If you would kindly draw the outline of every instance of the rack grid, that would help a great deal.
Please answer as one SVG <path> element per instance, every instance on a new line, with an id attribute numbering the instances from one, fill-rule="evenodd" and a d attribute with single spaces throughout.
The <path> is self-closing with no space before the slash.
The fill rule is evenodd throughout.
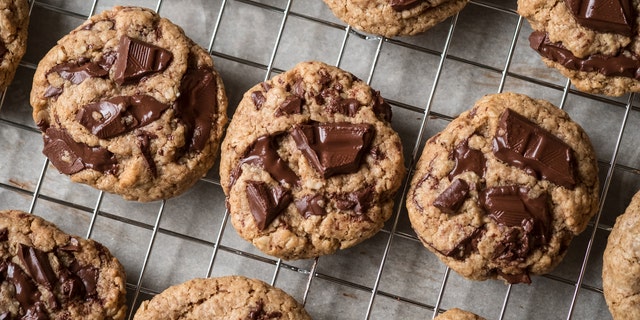
<path id="1" fill-rule="evenodd" d="M 287 291 L 303 304 L 315 319 L 425 319 L 453 307 L 467 309 L 490 319 L 610 319 L 602 294 L 601 258 L 611 226 L 640 185 L 640 156 L 634 140 L 639 136 L 640 115 L 635 94 L 612 98 L 581 93 L 557 72 L 546 68 L 528 45 L 529 25 L 515 12 L 515 1 L 488 0 L 471 2 L 462 12 L 421 35 L 389 39 L 358 32 L 335 18 L 321 0 L 188 0 L 94 1 L 32 0 L 28 50 L 12 85 L 5 91 L 0 102 L 0 209 L 19 209 L 45 217 L 68 232 L 93 238 L 105 244 L 126 266 L 130 319 L 139 304 L 167 287 L 195 277 L 240 274 L 264 280 Z M 229 222 L 216 167 L 191 190 L 178 198 L 146 204 L 127 202 L 118 197 L 75 184 L 55 170 L 41 153 L 41 137 L 30 116 L 29 95 L 33 73 L 41 57 L 63 36 L 88 17 L 116 4 L 148 6 L 183 27 L 189 36 L 209 50 L 226 84 L 231 116 L 244 91 L 303 60 L 322 60 L 356 74 L 383 94 L 394 110 L 393 126 L 402 136 L 408 174 L 399 192 L 393 216 L 378 235 L 355 247 L 330 256 L 300 261 L 283 261 L 264 255 L 238 237 Z M 533 277 L 532 285 L 507 285 L 499 281 L 472 282 L 459 277 L 424 249 L 410 227 L 404 207 L 408 183 L 424 142 L 482 95 L 512 90 L 550 101 L 569 113 L 590 135 L 598 153 L 602 196 L 598 212 L 585 232 L 575 238 L 562 264 L 549 275 Z"/>

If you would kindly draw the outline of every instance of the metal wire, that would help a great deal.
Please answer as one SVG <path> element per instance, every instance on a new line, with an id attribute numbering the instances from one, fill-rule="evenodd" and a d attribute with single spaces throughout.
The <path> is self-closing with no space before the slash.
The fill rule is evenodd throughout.
<path id="1" fill-rule="evenodd" d="M 299 267 L 280 260 L 253 254 L 221 244 L 229 219 L 229 212 L 225 211 L 219 229 L 211 231 L 216 235 L 213 242 L 202 240 L 189 235 L 161 228 L 160 224 L 166 201 L 161 204 L 153 225 L 109 213 L 101 210 L 103 192 L 99 193 L 93 207 L 87 207 L 41 194 L 41 188 L 49 165 L 48 160 L 44 161 L 35 187 L 30 191 L 27 186 L 16 186 L 0 183 L 0 189 L 32 196 L 28 212 L 33 212 L 40 198 L 49 201 L 85 212 L 92 216 L 87 231 L 87 237 L 91 237 L 97 217 L 108 219 L 152 231 L 136 283 L 128 283 L 126 287 L 134 292 L 129 315 L 131 320 L 140 293 L 155 294 L 154 290 L 142 286 L 143 280 L 157 236 L 162 234 L 211 247 L 211 256 L 205 277 L 211 276 L 216 265 L 218 254 L 220 250 L 274 266 L 272 284 L 276 285 L 280 270 L 289 270 L 308 275 L 302 299 L 305 304 L 312 289 L 312 282 L 320 279 L 371 294 L 364 318 L 370 319 L 377 297 L 386 297 L 433 311 L 433 318 L 442 310 L 440 306 L 450 277 L 450 269 L 445 270 L 434 306 L 405 296 L 393 294 L 380 289 L 380 283 L 394 239 L 401 239 L 418 242 L 417 237 L 397 230 L 398 219 L 408 188 L 408 182 L 419 153 L 430 119 L 450 121 L 453 117 L 430 111 L 444 64 L 448 61 L 454 61 L 499 74 L 501 78 L 497 92 L 502 92 L 507 78 L 513 78 L 562 92 L 562 99 L 559 107 L 564 107 L 568 94 L 584 97 L 625 109 L 613 154 L 609 162 L 599 161 L 608 167 L 598 213 L 592 224 L 592 230 L 577 280 L 569 279 L 553 275 L 544 275 L 547 279 L 576 286 L 565 318 L 571 319 L 576 307 L 576 300 L 582 289 L 602 294 L 602 289 L 583 283 L 597 231 L 609 232 L 612 226 L 600 225 L 603 206 L 615 170 L 639 174 L 640 169 L 618 164 L 617 157 L 630 112 L 638 109 L 633 103 L 633 94 L 626 103 L 607 97 L 589 95 L 570 88 L 569 80 L 562 86 L 511 71 L 510 66 L 523 21 L 520 16 L 515 29 L 503 69 L 449 54 L 448 49 L 453 38 L 458 16 L 453 17 L 442 51 L 438 51 L 418 46 L 402 40 L 371 36 L 357 32 L 348 26 L 291 11 L 293 0 L 288 0 L 284 9 L 251 0 L 221 0 L 208 46 L 209 53 L 214 57 L 265 70 L 265 80 L 270 78 L 273 72 L 281 72 L 274 64 L 288 19 L 293 16 L 311 23 L 320 23 L 327 27 L 342 30 L 344 34 L 335 64 L 340 67 L 348 39 L 353 36 L 372 41 L 378 41 L 376 50 L 370 65 L 367 83 L 370 83 L 378 67 L 381 50 L 385 44 L 393 44 L 440 58 L 429 96 L 424 107 L 388 100 L 393 106 L 421 116 L 422 120 L 417 138 L 414 142 L 408 172 L 408 178 L 404 181 L 401 198 L 397 205 L 390 230 L 382 230 L 388 236 L 375 278 L 370 287 L 351 280 L 332 276 L 318 271 L 318 263 L 323 258 L 316 258 L 308 269 Z M 281 14 L 282 20 L 267 64 L 215 51 L 214 46 L 225 10 L 230 2 L 238 2 Z M 94 0 L 88 13 L 75 12 L 39 1 L 31 1 L 30 13 L 34 6 L 66 16 L 85 19 L 95 13 L 99 0 Z M 473 5 L 516 16 L 516 11 L 498 4 L 472 1 Z M 0 126 L 10 126 L 31 134 L 37 130 L 14 121 L 0 118 Z M 499 318 L 503 320 L 512 294 L 510 284 L 506 290 Z M 30 69 L 35 69 L 37 61 L 22 61 L 20 66 Z M 218 179 L 202 179 L 204 183 L 219 185 Z M 163 0 L 156 2 L 155 10 L 162 10 Z M 5 102 L 6 91 L 0 100 L 0 112 Z"/>

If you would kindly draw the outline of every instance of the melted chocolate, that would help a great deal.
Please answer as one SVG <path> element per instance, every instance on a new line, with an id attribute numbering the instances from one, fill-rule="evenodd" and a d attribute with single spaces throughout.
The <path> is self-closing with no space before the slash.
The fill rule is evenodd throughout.
<path id="1" fill-rule="evenodd" d="M 82 282 L 83 283 L 86 295 L 85 299 L 90 298 L 91 299 L 97 297 L 97 285 L 99 274 L 99 270 L 90 266 L 86 266 L 73 271 L 79 277 Z"/>
<path id="2" fill-rule="evenodd" d="M 543 178 L 566 188 L 573 189 L 576 183 L 575 170 L 574 165 L 576 161 L 571 147 L 549 132 L 514 111 L 507 109 L 501 114 L 497 131 L 493 140 L 493 153 L 499 159 L 509 164 L 522 169 L 530 174 L 532 169 Z"/>
<path id="3" fill-rule="evenodd" d="M 454 169 L 450 172 L 448 176 L 451 182 L 458 175 L 466 171 L 470 171 L 475 173 L 479 176 L 483 177 L 486 167 L 486 160 L 482 152 L 479 150 L 469 148 L 468 143 L 468 138 L 459 143 L 456 147 L 449 155 L 449 159 L 454 159 L 455 163 Z"/>
<path id="4" fill-rule="evenodd" d="M 260 137 L 249 147 L 244 156 L 239 162 L 238 166 L 232 171 L 230 181 L 229 187 L 233 186 L 233 185 L 242 172 L 241 168 L 244 163 L 260 166 L 266 170 L 271 176 L 282 184 L 288 185 L 288 187 L 292 187 L 298 184 L 299 178 L 289 167 L 283 159 L 281 159 L 277 152 L 276 140 L 276 136 L 269 136 L 265 135 Z"/>
<path id="5" fill-rule="evenodd" d="M 564 0 L 570 11 L 576 19 L 578 23 L 587 28 L 600 32 L 620 34 L 626 36 L 632 36 L 635 14 L 632 1 L 628 0 Z"/>
<path id="6" fill-rule="evenodd" d="M 433 205 L 438 208 L 443 212 L 449 214 L 453 214 L 457 212 L 463 204 L 467 198 L 469 194 L 469 185 L 465 180 L 461 179 L 457 179 L 434 200 Z"/>
<path id="7" fill-rule="evenodd" d="M 135 39 L 123 35 L 120 39 L 117 56 L 114 67 L 114 80 L 117 84 L 121 85 L 135 82 L 148 75 L 161 72 L 167 68 L 172 59 L 172 53 L 167 50 L 151 44 Z"/>
<path id="8" fill-rule="evenodd" d="M 39 303 L 41 295 L 36 286 L 26 273 L 17 265 L 11 262 L 5 261 L 0 267 L 0 272 L 5 273 L 6 275 L 6 279 L 14 285 L 15 289 L 15 296 L 25 313 L 37 303 Z"/>
<path id="9" fill-rule="evenodd" d="M 94 134 L 100 138 L 105 139 L 112 138 L 131 131 L 137 128 L 142 127 L 158 119 L 161 115 L 169 106 L 158 101 L 153 97 L 146 95 L 134 95 L 132 96 L 119 96 L 87 105 L 78 111 L 76 116 L 76 120 Z"/>
<path id="10" fill-rule="evenodd" d="M 216 79 L 211 69 L 207 68 L 199 68 L 195 69 L 188 69 L 182 80 L 180 88 L 180 95 L 176 102 L 176 111 L 177 115 L 187 127 L 185 134 L 185 141 L 189 141 L 188 150 L 198 152 L 203 150 L 209 140 L 213 126 L 217 119 L 217 112 L 218 108 L 217 99 L 217 93 L 218 89 Z"/>
<path id="11" fill-rule="evenodd" d="M 364 154 L 368 153 L 368 150 L 374 135 L 374 127 L 368 124 L 336 123 L 315 123 L 306 125 L 295 125 L 291 134 L 297 145 L 309 162 L 325 179 L 335 175 L 352 173 L 359 170 Z"/>
<path id="12" fill-rule="evenodd" d="M 248 200 L 251 212 L 257 225 L 259 230 L 264 230 L 291 202 L 293 198 L 289 190 L 286 190 L 278 185 L 271 187 L 266 182 L 251 181 L 247 181 L 246 190 Z"/>
<path id="13" fill-rule="evenodd" d="M 21 261 L 28 271 L 31 277 L 39 284 L 51 289 L 57 280 L 55 273 L 54 273 L 47 254 L 35 248 L 21 244 L 19 244 L 18 255 Z"/>
<path id="14" fill-rule="evenodd" d="M 97 63 L 93 62 L 87 62 L 83 63 L 75 62 L 70 62 L 68 63 L 60 64 L 53 67 L 49 72 L 55 72 L 59 74 L 62 78 L 69 81 L 74 84 L 80 84 L 85 80 L 92 77 L 103 77 L 107 76 L 110 65 L 101 65 Z M 103 66 L 107 66 L 106 70 Z"/>
<path id="15" fill-rule="evenodd" d="M 43 95 L 43 97 L 47 98 L 56 97 L 62 94 L 63 90 L 63 88 L 59 88 L 51 86 L 48 86 Z"/>
<path id="16" fill-rule="evenodd" d="M 300 114 L 302 111 L 302 99 L 297 96 L 293 95 L 291 96 L 287 96 L 285 99 L 275 112 L 275 116 L 279 116 L 295 114 Z"/>
<path id="17" fill-rule="evenodd" d="M 367 212 L 374 200 L 375 194 L 373 187 L 370 186 L 365 188 L 344 194 L 340 194 L 335 196 L 336 207 L 341 210 L 352 210 L 359 214 L 363 214 Z"/>
<path id="18" fill-rule="evenodd" d="M 410 9 L 416 6 L 425 1 L 426 0 L 389 0 L 389 5 L 396 11 L 401 11 Z"/>
<path id="19" fill-rule="evenodd" d="M 579 58 L 574 55 L 560 43 L 551 43 L 546 33 L 538 31 L 534 31 L 529 38 L 531 48 L 535 50 L 543 57 L 558 63 L 571 70 L 587 72 L 597 72 L 607 76 L 618 76 L 637 79 L 640 80 L 640 62 L 635 54 L 625 51 L 615 56 L 602 55 L 598 54 L 592 55 L 585 58 Z"/>
<path id="20" fill-rule="evenodd" d="M 295 205 L 299 212 L 304 218 L 308 218 L 313 215 L 325 215 L 326 213 L 323 206 L 324 200 L 324 196 L 317 194 L 315 195 L 307 195 L 300 199 L 295 201 Z"/>
<path id="21" fill-rule="evenodd" d="M 68 175 L 76 173 L 85 169 L 91 169 L 109 174 L 114 174 L 118 171 L 117 161 L 113 153 L 102 147 L 91 147 L 83 143 L 77 142 L 64 130 L 52 127 L 45 130 L 44 138 L 44 145 L 43 152 L 57 169 L 61 172 Z"/>

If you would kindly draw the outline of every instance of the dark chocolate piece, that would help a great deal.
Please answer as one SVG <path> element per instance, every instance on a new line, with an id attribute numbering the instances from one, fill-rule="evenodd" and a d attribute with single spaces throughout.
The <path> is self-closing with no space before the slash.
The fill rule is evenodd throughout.
<path id="1" fill-rule="evenodd" d="M 299 178 L 280 156 L 277 154 L 276 136 L 270 136 L 266 135 L 260 137 L 247 149 L 246 153 L 239 162 L 237 167 L 231 172 L 229 187 L 233 185 L 242 172 L 241 168 L 244 163 L 261 166 L 276 180 L 281 184 L 286 185 L 290 188 L 299 183 Z"/>
<path id="2" fill-rule="evenodd" d="M 347 193 L 343 194 L 336 195 L 336 207 L 341 210 L 352 210 L 359 214 L 363 214 L 367 212 L 371 205 L 373 201 L 375 195 L 373 187 L 369 186 L 362 189 Z"/>
<path id="3" fill-rule="evenodd" d="M 416 6 L 425 1 L 426 0 L 389 0 L 389 5 L 396 11 L 401 11 L 410 9 Z"/>
<path id="4" fill-rule="evenodd" d="M 80 84 L 85 80 L 92 77 L 104 77 L 108 75 L 108 68 L 104 68 L 100 64 L 93 62 L 87 62 L 82 63 L 76 62 L 71 62 L 57 65 L 52 68 L 48 73 L 55 72 L 59 74 L 62 78 L 69 81 L 74 84 Z"/>
<path id="5" fill-rule="evenodd" d="M 336 123 L 315 123 L 306 125 L 295 125 L 291 134 L 297 145 L 309 162 L 324 178 L 328 178 L 334 175 L 352 173 L 359 170 L 363 157 L 363 155 L 367 153 L 374 135 L 374 127 L 368 124 Z"/>
<path id="6" fill-rule="evenodd" d="M 22 320 L 46 320 L 50 319 L 44 307 L 42 302 L 37 302 L 29 308 L 21 319 Z"/>
<path id="7" fill-rule="evenodd" d="M 360 104 L 357 99 L 351 98 L 342 99 L 333 89 L 323 90 L 322 94 L 324 98 L 330 98 L 327 106 L 328 110 L 332 113 L 340 113 L 346 115 L 350 117 L 354 117 L 358 112 L 360 108 Z"/>
<path id="8" fill-rule="evenodd" d="M 65 245 L 58 248 L 63 251 L 74 252 L 80 251 L 80 245 L 78 239 L 74 237 L 70 237 L 69 241 L 70 242 Z"/>
<path id="9" fill-rule="evenodd" d="M 453 214 L 457 212 L 463 204 L 468 196 L 469 192 L 469 185 L 465 180 L 461 179 L 457 179 L 452 182 L 450 186 L 446 189 L 434 200 L 433 205 L 442 211 L 448 214 Z"/>
<path id="10" fill-rule="evenodd" d="M 560 43 L 551 43 L 546 33 L 539 31 L 534 31 L 529 38 L 531 48 L 535 50 L 543 57 L 558 63 L 571 70 L 587 72 L 597 72 L 606 76 L 618 76 L 636 79 L 640 80 L 640 61 L 638 56 L 626 50 L 614 56 L 597 54 L 583 58 L 579 58 L 574 55 Z"/>
<path id="11" fill-rule="evenodd" d="M 493 140 L 493 153 L 499 159 L 509 164 L 522 169 L 529 173 L 528 169 L 532 169 L 542 178 L 569 189 L 573 189 L 576 183 L 574 163 L 576 161 L 571 147 L 552 134 L 516 112 L 506 109 L 500 117 L 497 131 Z"/>
<path id="12" fill-rule="evenodd" d="M 289 190 L 287 190 L 278 185 L 271 187 L 266 182 L 252 181 L 247 181 L 246 190 L 250 208 L 256 224 L 260 230 L 264 230 L 291 202 L 293 198 Z"/>
<path id="13" fill-rule="evenodd" d="M 373 109 L 374 113 L 380 118 L 385 121 L 390 122 L 392 118 L 392 111 L 391 107 L 381 96 L 379 91 L 373 91 L 373 101 L 374 99 Z"/>
<path id="14" fill-rule="evenodd" d="M 17 265 L 11 262 L 7 261 L 0 264 L 0 273 L 6 274 L 5 278 L 13 284 L 15 288 L 15 296 L 23 310 L 29 310 L 32 306 L 40 301 L 41 295 L 36 286 L 24 271 Z"/>
<path id="15" fill-rule="evenodd" d="M 123 35 L 120 39 L 117 56 L 114 67 L 114 80 L 117 84 L 121 85 L 138 81 L 142 78 L 153 73 L 161 72 L 167 68 L 172 59 L 172 53 L 167 50 L 151 44 Z"/>
<path id="16" fill-rule="evenodd" d="M 147 132 L 143 132 L 136 136 L 138 146 L 140 149 L 144 159 L 147 164 L 149 170 L 154 177 L 157 176 L 157 168 L 155 163 L 151 154 L 150 144 L 151 139 L 156 137 L 156 136 Z"/>
<path id="17" fill-rule="evenodd" d="M 46 253 L 37 249 L 23 244 L 19 244 L 18 252 L 18 256 L 32 278 L 39 284 L 51 289 L 56 282 L 57 278 L 53 270 L 48 257 Z"/>
<path id="18" fill-rule="evenodd" d="M 85 266 L 75 271 L 75 274 L 79 277 L 83 284 L 85 289 L 86 294 L 86 298 L 93 298 L 97 297 L 97 286 L 99 274 L 99 269 L 89 266 Z"/>
<path id="19" fill-rule="evenodd" d="M 291 96 L 287 96 L 285 99 L 275 112 L 275 116 L 279 116 L 295 114 L 300 114 L 302 111 L 302 99 L 297 96 L 293 95 Z"/>
<path id="20" fill-rule="evenodd" d="M 253 103 L 256 108 L 256 110 L 260 110 L 266 100 L 265 96 L 264 95 L 261 91 L 253 91 L 251 94 L 251 98 Z"/>
<path id="21" fill-rule="evenodd" d="M 11 314 L 8 312 L 4 312 L 0 314 L 0 320 L 11 320 Z"/>
<path id="22" fill-rule="evenodd" d="M 94 134 L 100 138 L 105 139 L 112 138 L 140 127 L 142 127 L 158 119 L 169 106 L 160 102 L 151 96 L 145 95 L 133 95 L 131 96 L 119 96 L 87 105 L 78 111 L 76 116 L 76 120 Z"/>
<path id="23" fill-rule="evenodd" d="M 72 273 L 68 270 L 66 268 L 62 268 L 60 272 L 60 278 L 59 278 L 61 290 L 64 296 L 71 300 L 77 297 L 84 297 L 86 294 L 85 287 L 81 279 L 76 275 Z"/>
<path id="24" fill-rule="evenodd" d="M 63 88 L 60 88 L 54 87 L 50 85 L 51 86 L 48 86 L 43 95 L 43 97 L 47 98 L 56 97 L 62 94 L 63 90 Z"/>
<path id="25" fill-rule="evenodd" d="M 76 173 L 85 169 L 91 169 L 109 174 L 114 174 L 118 171 L 117 161 L 114 154 L 101 147 L 91 147 L 83 143 L 77 142 L 64 130 L 58 129 L 54 127 L 49 127 L 46 131 L 43 138 L 44 142 L 43 154 L 45 154 L 56 168 L 61 172 L 68 175 Z"/>
<path id="26" fill-rule="evenodd" d="M 468 143 L 468 139 L 465 139 L 454 148 L 449 155 L 449 158 L 455 161 L 454 169 L 450 172 L 448 176 L 451 182 L 458 175 L 466 171 L 470 171 L 475 173 L 481 177 L 483 176 L 486 168 L 486 160 L 483 153 L 479 150 L 469 148 Z"/>
<path id="27" fill-rule="evenodd" d="M 8 239 L 8 233 L 9 233 L 7 228 L 4 228 L 0 229 L 0 241 L 7 241 Z"/>
<path id="28" fill-rule="evenodd" d="M 632 1 L 628 0 L 565 0 L 567 6 L 579 24 L 585 27 L 599 32 L 620 34 L 626 36 L 632 36 L 635 19 L 635 11 Z"/>
<path id="29" fill-rule="evenodd" d="M 472 252 L 476 250 L 479 241 L 486 231 L 482 228 L 475 229 L 469 234 L 463 238 L 451 249 L 446 251 L 437 250 L 442 254 L 448 257 L 451 257 L 457 260 L 463 260 Z"/>
<path id="30" fill-rule="evenodd" d="M 2 61 L 3 60 L 5 55 L 8 51 L 4 42 L 2 41 L 0 41 L 0 61 Z"/>
<path id="31" fill-rule="evenodd" d="M 187 127 L 185 134 L 185 141 L 189 141 L 188 150 L 198 152 L 203 150 L 210 138 L 211 132 L 216 121 L 218 108 L 217 95 L 218 88 L 216 78 L 213 72 L 210 68 L 199 68 L 195 69 L 188 69 L 182 80 L 180 87 L 180 95 L 176 102 L 176 111 L 177 115 Z"/>
<path id="32" fill-rule="evenodd" d="M 317 194 L 315 195 L 307 195 L 300 199 L 295 201 L 295 204 L 299 212 L 304 218 L 308 218 L 313 215 L 324 215 L 327 213 L 324 209 L 324 196 Z"/>

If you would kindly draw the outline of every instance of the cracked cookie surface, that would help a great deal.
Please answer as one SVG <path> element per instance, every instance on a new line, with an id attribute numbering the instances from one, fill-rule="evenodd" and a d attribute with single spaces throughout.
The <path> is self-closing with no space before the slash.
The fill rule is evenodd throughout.
<path id="1" fill-rule="evenodd" d="M 453 308 L 441 314 L 434 318 L 434 320 L 485 320 L 485 319 L 479 316 L 467 311 L 462 310 L 457 308 Z"/>
<path id="2" fill-rule="evenodd" d="M 530 274 L 545 274 L 561 261 L 573 236 L 583 231 L 597 208 L 599 190 L 596 159 L 589 138 L 579 125 L 572 121 L 567 114 L 544 100 L 535 100 L 521 94 L 503 93 L 486 96 L 477 101 L 473 108 L 459 115 L 443 131 L 429 139 L 417 164 L 406 202 L 412 226 L 423 244 L 447 265 L 465 277 L 478 280 L 500 278 L 511 283 L 530 282 Z"/>
<path id="3" fill-rule="evenodd" d="M 222 80 L 215 70 L 210 55 L 186 36 L 182 29 L 148 9 L 118 6 L 92 17 L 59 41 L 40 62 L 35 74 L 30 98 L 35 122 L 43 133 L 44 145 L 43 152 L 60 172 L 69 175 L 73 181 L 87 184 L 108 192 L 119 194 L 129 200 L 150 201 L 169 198 L 180 194 L 190 187 L 212 167 L 226 122 L 227 101 Z"/>
<path id="4" fill-rule="evenodd" d="M 29 8 L 27 0 L 0 0 L 0 89 L 6 88 L 12 81 L 19 63 L 26 51 L 28 26 L 29 22 Z"/>
<path id="5" fill-rule="evenodd" d="M 170 287 L 151 299 L 142 303 L 134 316 L 134 320 L 157 319 L 259 319 L 303 320 L 312 319 L 299 303 L 285 292 L 259 280 L 238 276 L 226 276 L 217 278 L 193 279 L 181 284 Z"/>
<path id="6" fill-rule="evenodd" d="M 352 74 L 320 62 L 302 62 L 292 69 L 254 87 L 246 92 L 233 117 L 222 145 L 220 172 L 222 186 L 226 195 L 232 224 L 241 236 L 269 255 L 289 259 L 312 258 L 350 247 L 372 236 L 379 231 L 392 212 L 394 196 L 405 174 L 400 136 L 390 127 L 391 108 L 378 93 Z"/>
<path id="7" fill-rule="evenodd" d="M 126 315 L 125 294 L 125 283 L 126 279 L 124 269 L 117 259 L 111 255 L 107 248 L 94 241 L 68 235 L 44 219 L 19 211 L 0 211 L 0 280 L 0 319 L 124 319 Z"/>
<path id="8" fill-rule="evenodd" d="M 608 239 L 606 248 L 603 257 L 603 268 L 602 275 L 604 296 L 614 319 L 640 319 L 640 244 L 637 239 L 640 232 L 640 191 L 634 196 L 623 214 L 618 217 Z"/>

